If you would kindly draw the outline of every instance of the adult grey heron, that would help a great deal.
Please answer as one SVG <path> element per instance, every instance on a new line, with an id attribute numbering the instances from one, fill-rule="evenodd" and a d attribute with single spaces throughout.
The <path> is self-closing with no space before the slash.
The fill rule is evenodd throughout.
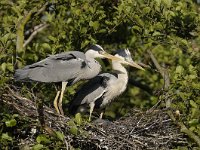
<path id="1" fill-rule="evenodd" d="M 54 100 L 54 106 L 57 112 L 60 114 L 64 115 L 62 107 L 62 104 L 63 94 L 67 85 L 72 85 L 80 80 L 85 79 L 89 79 L 94 77 L 100 73 L 101 69 L 101 65 L 94 59 L 97 58 L 107 58 L 112 60 L 116 59 L 117 61 L 119 58 L 106 53 L 102 47 L 98 45 L 94 45 L 88 50 L 87 50 L 85 54 L 82 52 L 78 51 L 74 51 L 64 52 L 59 54 L 53 55 L 51 55 L 45 59 L 35 63 L 31 65 L 26 66 L 22 69 L 17 69 L 14 75 L 14 78 L 18 81 L 27 81 L 48 82 L 62 82 L 62 86 L 61 91 L 62 92 L 58 91 Z M 60 95 L 59 102 L 58 100 L 59 94 Z"/>
<path id="2" fill-rule="evenodd" d="M 121 58 L 118 60 L 112 60 L 112 69 L 115 70 L 111 73 L 103 73 L 98 75 L 89 81 L 84 85 L 82 87 L 75 95 L 73 100 L 70 105 L 69 110 L 71 113 L 82 112 L 86 111 L 87 106 L 91 107 L 90 108 L 90 112 L 89 121 L 91 120 L 91 116 L 94 108 L 103 108 L 108 104 L 115 98 L 124 92 L 127 86 L 128 79 L 128 75 L 127 71 L 123 65 L 129 65 L 136 68 L 144 70 L 144 69 L 132 60 L 131 55 L 128 49 L 124 49 L 126 50 L 117 50 L 115 56 Z M 102 118 L 103 113 L 101 113 L 100 118 Z"/>

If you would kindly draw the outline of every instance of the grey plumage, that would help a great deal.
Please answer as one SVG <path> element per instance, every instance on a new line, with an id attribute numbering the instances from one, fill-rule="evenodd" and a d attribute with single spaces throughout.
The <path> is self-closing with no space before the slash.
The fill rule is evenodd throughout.
<path id="1" fill-rule="evenodd" d="M 54 101 L 54 105 L 58 113 L 60 113 L 64 115 L 62 108 L 62 101 L 63 95 L 66 85 L 71 85 L 83 79 L 89 79 L 94 77 L 99 74 L 99 73 L 101 69 L 101 65 L 94 59 L 97 58 L 101 58 L 116 59 L 118 60 L 119 58 L 113 56 L 105 52 L 101 46 L 97 45 L 93 45 L 85 54 L 81 52 L 77 51 L 64 52 L 64 53 L 53 55 L 50 56 L 45 59 L 31 65 L 25 66 L 25 67 L 21 69 L 17 69 L 14 75 L 14 78 L 18 81 L 27 81 L 48 82 L 62 82 L 62 88 L 61 93 L 59 90 L 56 97 Z M 59 101 L 57 107 L 57 100 L 59 96 L 60 95 Z"/>
<path id="2" fill-rule="evenodd" d="M 27 66 L 22 69 L 20 69 L 16 70 L 14 77 L 16 80 L 27 81 L 49 82 L 56 82 L 71 81 L 71 85 L 78 81 L 82 79 L 86 79 L 91 78 L 95 76 L 100 72 L 101 68 L 100 64 L 94 59 L 88 60 L 86 58 L 85 54 L 81 52 L 77 51 L 69 51 L 71 52 L 67 52 L 55 55 L 52 55 L 41 61 Z M 87 72 L 92 69 L 90 69 L 90 64 L 93 63 L 93 74 L 87 74 Z M 94 62 L 89 62 L 92 60 Z"/>
<path id="3" fill-rule="evenodd" d="M 70 112 L 75 113 L 79 106 L 80 107 L 82 108 L 78 110 L 85 110 L 88 105 L 91 107 L 98 108 L 103 108 L 108 104 L 115 98 L 125 91 L 127 85 L 128 79 L 128 74 L 126 70 L 123 65 L 124 64 L 132 64 L 132 66 L 142 69 L 140 66 L 133 62 L 131 55 L 128 49 L 124 50 L 120 50 L 116 51 L 116 56 L 122 59 L 120 60 L 112 60 L 112 65 L 113 73 L 104 73 L 100 74 L 89 81 L 77 92 L 70 106 Z M 92 111 L 94 110 L 90 110 L 90 114 Z M 91 113 L 90 116 L 91 118 Z"/>

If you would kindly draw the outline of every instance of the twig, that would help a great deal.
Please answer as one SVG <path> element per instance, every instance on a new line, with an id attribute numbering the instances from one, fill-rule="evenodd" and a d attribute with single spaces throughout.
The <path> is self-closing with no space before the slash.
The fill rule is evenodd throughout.
<path id="1" fill-rule="evenodd" d="M 42 31 L 43 30 L 50 25 L 46 24 L 41 24 L 39 25 L 34 27 L 34 30 L 27 40 L 24 42 L 23 47 L 26 47 L 32 40 L 37 34 L 37 33 Z"/>
<path id="2" fill-rule="evenodd" d="M 24 49 L 23 45 L 24 41 L 24 28 L 26 23 L 27 23 L 31 16 L 33 12 L 33 10 L 32 10 L 26 14 L 19 22 L 17 26 L 17 34 L 16 32 L 17 36 L 16 47 L 16 52 L 19 53 L 23 52 L 23 47 Z"/>
<path id="3" fill-rule="evenodd" d="M 146 51 L 149 53 L 150 57 L 153 62 L 155 66 L 162 76 L 164 80 L 164 89 L 167 90 L 169 88 L 170 84 L 170 80 L 168 72 L 165 68 L 161 67 L 156 59 L 150 50 Z"/>
<path id="4" fill-rule="evenodd" d="M 37 12 L 35 15 L 39 15 L 40 14 L 44 11 L 45 11 L 46 8 L 49 3 L 50 2 L 46 2 Z"/>
<path id="5" fill-rule="evenodd" d="M 160 73 L 162 76 L 164 80 L 164 90 L 168 90 L 170 85 L 170 80 L 168 72 L 165 68 L 161 67 L 156 59 L 150 50 L 146 51 L 148 52 L 150 57 L 156 68 Z M 171 99 L 167 99 L 166 102 L 166 106 L 168 109 L 171 105 Z"/>
<path id="6" fill-rule="evenodd" d="M 172 112 L 172 110 L 171 112 L 169 109 L 168 114 L 173 121 L 179 126 L 180 126 L 181 130 L 181 132 L 185 133 L 186 134 L 197 143 L 200 148 L 200 138 L 197 136 L 191 131 L 186 127 L 182 121 L 179 121 L 177 122 Z M 169 74 L 168 74 L 167 70 L 166 70 L 160 66 L 153 54 L 152 55 L 151 51 L 148 51 L 149 55 L 150 55 L 151 59 L 153 62 L 155 66 L 161 74 L 165 82 L 164 83 L 164 89 L 167 90 L 169 88 L 170 84 Z M 169 97 L 166 101 L 166 107 L 169 108 L 171 104 L 171 101 Z"/>
<path id="7" fill-rule="evenodd" d="M 172 120 L 174 120 L 179 127 L 180 125 L 181 131 L 182 132 L 186 134 L 197 143 L 197 144 L 200 148 L 200 138 L 197 136 L 185 126 L 183 122 L 179 121 L 177 123 L 176 120 L 172 112 L 170 111 L 168 111 L 168 114 Z"/>
<path id="8" fill-rule="evenodd" d="M 36 15 L 40 15 L 39 14 L 44 11 L 48 4 L 48 2 L 46 2 L 38 11 L 36 7 L 35 7 L 31 10 L 24 16 L 23 17 L 17 24 L 17 29 L 16 36 L 17 34 L 16 45 L 16 55 L 24 52 L 24 48 L 27 44 L 24 45 L 24 30 L 25 26 L 29 20 L 30 20 L 32 15 L 36 12 L 35 16 Z M 15 64 L 17 63 L 16 60 L 17 61 L 15 57 Z"/>
<path id="9" fill-rule="evenodd" d="M 177 134 L 178 130 L 172 123 L 165 112 L 162 110 L 158 110 L 154 111 L 150 114 L 136 110 L 129 115 L 113 122 L 99 125 L 94 122 L 91 124 L 83 124 L 83 129 L 81 126 L 79 132 L 81 133 L 74 137 L 69 131 L 70 127 L 66 123 L 71 118 L 65 117 L 60 119 L 58 115 L 51 113 L 55 111 L 54 110 L 46 106 L 43 108 L 45 109 L 44 114 L 46 123 L 45 130 L 49 135 L 56 136 L 56 131 L 60 131 L 64 135 L 63 144 L 63 149 L 71 149 L 71 147 L 78 147 L 81 149 L 144 149 L 148 147 L 148 149 L 165 149 L 170 147 L 174 148 L 175 141 L 178 141 L 180 146 L 184 144 L 185 138 L 179 133 Z M 22 97 L 19 90 L 12 85 L 8 91 L 6 88 L 2 95 L 0 93 L 0 101 L 1 99 L 1 95 L 4 103 L 12 106 L 8 108 L 13 108 L 21 114 L 30 118 L 31 122 L 35 122 L 38 117 L 36 112 L 35 101 L 37 97 L 30 100 Z M 141 131 L 142 128 L 146 131 L 138 133 L 135 131 Z M 131 133 L 131 128 L 135 127 L 133 131 Z M 184 141 L 181 144 L 180 141 Z"/>

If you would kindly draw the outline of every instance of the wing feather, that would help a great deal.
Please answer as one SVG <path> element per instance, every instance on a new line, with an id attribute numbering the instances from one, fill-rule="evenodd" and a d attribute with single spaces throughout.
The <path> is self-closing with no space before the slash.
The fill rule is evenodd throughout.
<path id="1" fill-rule="evenodd" d="M 70 111 L 73 112 L 77 109 L 78 106 L 86 104 L 90 104 L 92 102 L 98 101 L 97 100 L 102 98 L 107 91 L 107 85 L 108 85 L 111 78 L 116 77 L 111 74 L 107 73 L 103 73 L 95 77 L 89 81 L 84 85 L 79 90 L 75 95 L 73 100 L 70 106 Z"/>
<path id="2" fill-rule="evenodd" d="M 41 61 L 27 66 L 22 69 L 20 69 L 16 70 L 16 72 L 14 76 L 16 80 L 32 80 L 42 82 L 58 82 L 67 81 L 76 78 L 84 69 L 87 65 L 86 57 L 85 57 L 84 53 L 77 51 L 71 51 L 69 52 L 62 53 L 60 54 L 52 55 Z"/>

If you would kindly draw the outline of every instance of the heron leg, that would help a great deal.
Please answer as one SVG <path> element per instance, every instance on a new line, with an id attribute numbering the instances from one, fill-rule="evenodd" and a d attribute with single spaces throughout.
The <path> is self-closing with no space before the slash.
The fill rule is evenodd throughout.
<path id="1" fill-rule="evenodd" d="M 62 115 L 64 115 L 64 113 L 62 107 L 62 101 L 64 93 L 67 83 L 68 82 L 62 82 L 62 88 L 59 100 L 58 104 L 59 110 Z"/>
<path id="2" fill-rule="evenodd" d="M 102 119 L 104 113 L 102 112 L 101 111 L 99 118 Z"/>
<path id="3" fill-rule="evenodd" d="M 91 120 L 92 113 L 94 109 L 95 103 L 91 102 L 93 103 L 90 103 L 89 107 L 90 105 L 90 110 L 89 123 Z"/>
<path id="4" fill-rule="evenodd" d="M 58 98 L 60 94 L 60 91 L 58 91 L 54 100 L 54 106 L 58 114 L 60 114 L 60 112 L 58 106 Z"/>

